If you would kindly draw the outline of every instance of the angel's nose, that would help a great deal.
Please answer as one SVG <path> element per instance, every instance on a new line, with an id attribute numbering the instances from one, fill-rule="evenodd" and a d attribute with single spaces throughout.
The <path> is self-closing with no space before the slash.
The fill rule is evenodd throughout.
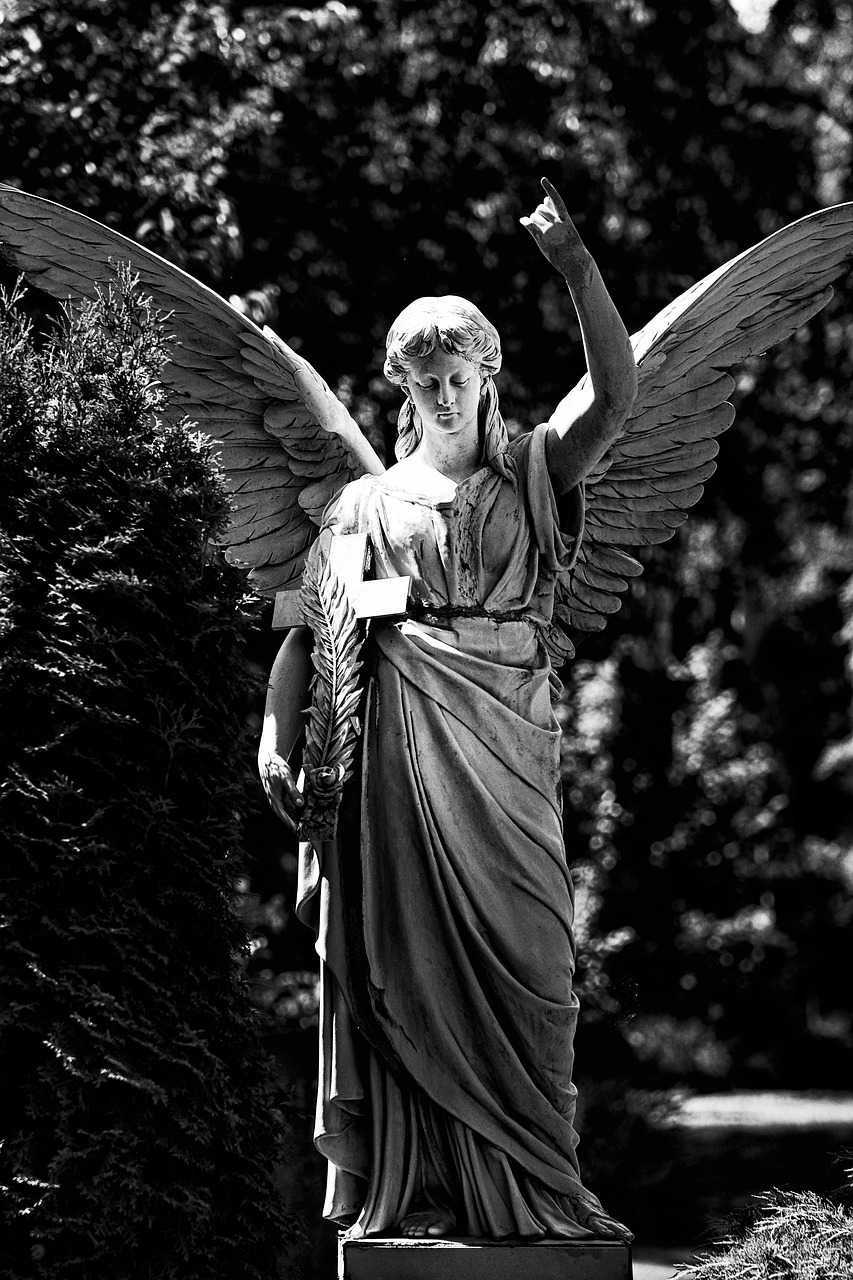
<path id="1" fill-rule="evenodd" d="M 452 391 L 449 385 L 446 387 L 439 387 L 437 399 L 439 404 L 443 406 L 449 406 L 452 402 Z"/>

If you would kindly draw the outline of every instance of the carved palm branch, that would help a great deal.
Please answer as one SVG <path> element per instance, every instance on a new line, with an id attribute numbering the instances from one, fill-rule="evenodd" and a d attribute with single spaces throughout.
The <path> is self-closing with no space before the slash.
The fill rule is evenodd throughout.
<path id="1" fill-rule="evenodd" d="M 559 663 L 574 655 L 573 637 L 604 628 L 608 616 L 619 609 L 628 580 L 643 570 L 628 549 L 667 541 L 687 518 L 688 510 L 701 498 L 705 482 L 716 470 L 717 436 L 730 426 L 736 414 L 728 399 L 736 383 L 726 370 L 782 341 L 825 306 L 833 292 L 830 284 L 853 260 L 853 202 L 821 210 L 787 226 L 706 276 L 667 306 L 631 339 L 638 365 L 639 394 L 623 432 L 588 476 L 586 522 L 578 560 L 558 583 L 555 622 L 547 634 L 548 647 Z"/>
<path id="2" fill-rule="evenodd" d="M 162 377 L 172 391 L 170 414 L 191 418 L 215 443 L 231 498 L 231 519 L 224 538 L 229 559 L 248 568 L 255 589 L 268 595 L 298 580 L 325 505 L 343 485 L 365 472 L 385 469 L 365 438 L 357 434 L 344 440 L 319 426 L 324 406 L 337 400 L 316 371 L 268 328 L 262 329 L 195 278 L 110 228 L 64 206 L 0 184 L 0 253 L 30 281 L 60 300 L 90 299 L 115 276 L 112 264 L 127 261 L 145 293 L 167 314 L 176 339 Z"/>
<path id="3" fill-rule="evenodd" d="M 312 704 L 306 721 L 303 763 L 306 779 L 306 807 L 299 830 L 304 839 L 333 839 L 336 827 L 336 816 L 343 785 L 350 772 L 359 730 L 357 714 L 361 693 L 359 681 L 361 639 L 355 612 L 344 585 L 332 567 L 331 558 L 326 558 L 321 567 L 314 558 L 308 558 L 304 569 L 302 588 L 303 615 L 314 634 L 312 661 L 315 671 L 311 684 Z"/>

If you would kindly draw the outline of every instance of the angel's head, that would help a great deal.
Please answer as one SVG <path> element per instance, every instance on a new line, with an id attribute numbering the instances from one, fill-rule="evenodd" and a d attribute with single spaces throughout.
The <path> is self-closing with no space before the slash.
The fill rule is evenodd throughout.
<path id="1" fill-rule="evenodd" d="M 500 339 L 494 327 L 474 304 L 459 296 L 450 295 L 442 297 L 424 297 L 416 300 L 403 310 L 391 326 L 386 342 L 385 377 L 406 391 L 406 398 L 398 418 L 397 458 L 402 459 L 415 450 L 421 438 L 422 425 L 409 390 L 409 377 L 413 361 L 432 354 L 438 347 L 477 366 L 481 381 L 478 418 L 480 426 L 483 461 L 502 472 L 506 471 L 505 453 L 508 441 L 506 428 L 498 408 L 498 399 L 493 380 L 501 365 Z"/>

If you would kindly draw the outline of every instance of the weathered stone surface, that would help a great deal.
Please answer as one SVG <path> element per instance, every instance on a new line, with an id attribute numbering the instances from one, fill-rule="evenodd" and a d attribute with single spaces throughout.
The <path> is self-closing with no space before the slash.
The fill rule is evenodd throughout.
<path id="1" fill-rule="evenodd" d="M 598 1241 L 587 1242 L 553 1241 L 541 1242 L 461 1240 L 417 1240 L 400 1237 L 350 1241 L 341 1240 L 339 1248 L 339 1280 L 633 1280 L 630 1247 L 620 1243 Z"/>

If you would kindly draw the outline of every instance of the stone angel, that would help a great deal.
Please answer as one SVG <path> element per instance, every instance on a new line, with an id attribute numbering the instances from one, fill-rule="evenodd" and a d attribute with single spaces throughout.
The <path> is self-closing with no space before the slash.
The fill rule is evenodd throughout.
<path id="1" fill-rule="evenodd" d="M 322 972 L 321 1058 L 315 1139 L 329 1166 L 325 1215 L 359 1234 L 629 1240 L 582 1181 L 576 1154 L 572 1068 L 575 1025 L 573 893 L 562 833 L 557 722 L 551 710 L 552 670 L 573 653 L 573 637 L 602 627 L 640 566 L 629 550 L 672 537 L 715 468 L 718 435 L 733 422 L 731 367 L 790 335 L 829 301 L 830 283 L 853 257 L 853 203 L 822 210 L 782 229 L 687 290 L 630 339 L 559 194 L 544 180 L 545 197 L 523 224 L 569 288 L 582 331 L 588 373 L 545 422 L 510 442 L 494 384 L 501 365 L 500 337 L 477 307 L 459 297 L 422 298 L 405 309 L 388 332 L 384 373 L 402 392 L 396 463 L 386 470 L 345 408 L 305 360 L 186 273 L 93 220 L 6 186 L 0 189 L 0 240 L 5 256 L 34 283 L 61 298 L 90 297 L 115 260 L 127 260 L 156 305 L 169 312 L 177 341 L 163 376 L 174 392 L 171 412 L 191 417 L 215 442 L 232 500 L 227 556 L 247 568 L 257 590 L 270 595 L 325 567 L 340 534 L 367 535 L 375 579 L 410 578 L 405 616 L 371 621 L 362 650 L 361 740 L 344 792 L 337 835 L 302 844 L 298 912 L 315 931 Z M 305 803 L 289 761 L 302 731 L 312 672 L 312 631 L 295 625 L 273 666 L 259 760 L 263 783 L 276 814 L 294 826 Z"/>

